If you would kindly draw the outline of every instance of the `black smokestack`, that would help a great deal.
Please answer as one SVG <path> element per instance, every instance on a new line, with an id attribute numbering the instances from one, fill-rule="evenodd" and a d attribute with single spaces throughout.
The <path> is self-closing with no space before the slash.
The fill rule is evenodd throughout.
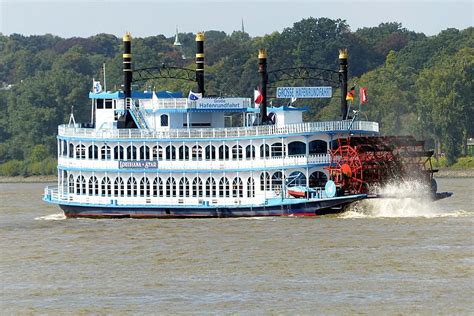
<path id="1" fill-rule="evenodd" d="M 132 59 L 131 50 L 131 34 L 127 32 L 123 37 L 124 50 L 123 57 L 123 63 L 124 85 L 124 97 L 127 98 L 131 98 L 131 88 L 132 76 L 131 57 Z"/>
<path id="2" fill-rule="evenodd" d="M 339 72 L 341 87 L 341 116 L 342 120 L 348 119 L 347 118 L 348 110 L 346 97 L 347 93 L 348 71 L 348 53 L 347 49 L 340 49 L 339 52 L 339 63 L 340 65 Z"/>
<path id="3" fill-rule="evenodd" d="M 260 86 L 263 98 L 262 102 L 260 105 L 261 122 L 264 124 L 268 121 L 267 114 L 267 86 L 268 82 L 267 65 L 267 54 L 265 50 L 266 49 L 259 49 L 258 60 L 259 58 L 259 69 L 258 71 L 260 75 L 261 79 L 261 84 Z"/>
<path id="4" fill-rule="evenodd" d="M 196 65 L 196 71 L 197 93 L 202 93 L 203 97 L 205 93 L 204 84 L 204 32 L 200 32 L 196 34 L 196 61 L 195 59 Z"/>

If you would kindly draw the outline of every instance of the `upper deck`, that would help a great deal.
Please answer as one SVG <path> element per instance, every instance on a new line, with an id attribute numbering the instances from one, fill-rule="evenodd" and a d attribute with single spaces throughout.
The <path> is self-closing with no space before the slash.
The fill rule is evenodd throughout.
<path id="1" fill-rule="evenodd" d="M 377 122 L 365 121 L 356 121 L 352 122 L 347 120 L 344 121 L 306 122 L 302 123 L 288 124 L 282 126 L 272 125 L 268 125 L 245 127 L 207 128 L 191 128 L 169 129 L 164 130 L 156 129 L 103 129 L 83 128 L 78 124 L 73 125 L 63 124 L 58 127 L 58 136 L 62 137 L 82 139 L 164 139 L 188 139 L 199 140 L 239 138 L 250 138 L 283 137 L 286 135 L 301 135 L 324 132 L 329 134 L 344 133 L 354 133 L 375 134 L 379 132 L 379 125 Z"/>

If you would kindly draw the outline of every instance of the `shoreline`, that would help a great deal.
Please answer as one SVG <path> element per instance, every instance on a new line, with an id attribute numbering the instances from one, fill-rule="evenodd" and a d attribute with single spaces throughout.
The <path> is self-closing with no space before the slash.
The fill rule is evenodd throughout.
<path id="1" fill-rule="evenodd" d="M 0 183 L 53 183 L 57 182 L 56 175 L 42 175 L 40 176 L 36 175 L 34 176 L 30 176 L 26 177 L 20 176 L 0 176 Z M 474 169 L 460 169 L 440 168 L 438 173 L 434 173 L 434 178 L 474 178 Z"/>

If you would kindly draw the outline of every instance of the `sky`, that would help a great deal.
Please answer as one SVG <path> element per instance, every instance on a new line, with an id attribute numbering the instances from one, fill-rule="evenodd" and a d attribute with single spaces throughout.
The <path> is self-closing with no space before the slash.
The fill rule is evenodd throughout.
<path id="1" fill-rule="evenodd" d="M 101 33 L 106 33 L 121 36 L 128 30 L 135 38 L 161 34 L 170 37 L 174 35 L 177 26 L 182 33 L 212 30 L 221 30 L 229 34 L 241 28 L 243 18 L 245 31 L 253 37 L 260 36 L 284 29 L 305 18 L 312 17 L 316 18 L 323 17 L 346 20 L 353 32 L 362 27 L 376 26 L 383 22 L 400 22 L 405 28 L 431 36 L 451 27 L 462 29 L 472 26 L 474 18 L 473 1 L 467 0 L 440 1 L 426 0 L 373 0 L 369 1 L 357 0 L 298 0 L 294 1 L 248 0 L 139 0 L 135 1 L 113 0 L 55 0 L 51 1 L 39 0 L 0 0 L 0 33 L 7 35 L 14 33 L 26 35 L 42 35 L 48 33 L 64 37 L 87 37 Z"/>

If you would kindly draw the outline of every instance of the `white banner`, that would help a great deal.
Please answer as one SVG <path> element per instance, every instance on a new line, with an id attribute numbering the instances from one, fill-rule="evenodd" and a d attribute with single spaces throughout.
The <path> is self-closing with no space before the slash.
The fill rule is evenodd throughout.
<path id="1" fill-rule="evenodd" d="M 237 109 L 246 108 L 249 103 L 249 99 L 245 98 L 203 98 L 196 101 L 196 109 Z"/>
<path id="2" fill-rule="evenodd" d="M 332 98 L 332 87 L 277 87 L 276 96 L 278 98 Z"/>

